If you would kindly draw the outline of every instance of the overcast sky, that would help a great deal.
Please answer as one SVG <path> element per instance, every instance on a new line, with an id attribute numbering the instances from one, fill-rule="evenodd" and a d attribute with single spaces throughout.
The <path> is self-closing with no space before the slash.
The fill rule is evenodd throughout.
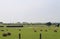
<path id="1" fill-rule="evenodd" d="M 13 22 L 50 22 L 48 21 L 53 22 L 60 22 L 60 0 L 0 0 L 0 22 L 12 23 Z"/>

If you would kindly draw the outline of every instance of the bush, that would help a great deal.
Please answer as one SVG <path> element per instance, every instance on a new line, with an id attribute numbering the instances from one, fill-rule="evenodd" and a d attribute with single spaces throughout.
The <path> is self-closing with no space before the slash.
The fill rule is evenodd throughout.
<path id="1" fill-rule="evenodd" d="M 12 34 L 9 32 L 7 33 L 3 33 L 3 35 L 4 37 L 9 36 Z"/>
<path id="2" fill-rule="evenodd" d="M 37 32 L 35 29 L 34 32 Z"/>
<path id="3" fill-rule="evenodd" d="M 6 34 L 10 36 L 12 34 L 9 32 Z"/>
<path id="4" fill-rule="evenodd" d="M 59 27 L 59 24 L 55 25 L 58 27 Z"/>
<path id="5" fill-rule="evenodd" d="M 54 30 L 54 32 L 57 32 L 57 30 Z"/>
<path id="6" fill-rule="evenodd" d="M 49 22 L 45 24 L 48 26 L 52 26 L 50 25 L 53 23 Z"/>
<path id="7" fill-rule="evenodd" d="M 48 31 L 46 30 L 45 30 L 46 32 Z"/>
<path id="8" fill-rule="evenodd" d="M 44 31 L 42 29 L 39 31 Z"/>
<path id="9" fill-rule="evenodd" d="M 21 29 L 18 30 L 21 31 Z"/>
<path id="10" fill-rule="evenodd" d="M 0 30 L 3 31 L 5 30 Z"/>
<path id="11" fill-rule="evenodd" d="M 6 37 L 8 35 L 5 33 L 3 33 L 3 37 Z"/>

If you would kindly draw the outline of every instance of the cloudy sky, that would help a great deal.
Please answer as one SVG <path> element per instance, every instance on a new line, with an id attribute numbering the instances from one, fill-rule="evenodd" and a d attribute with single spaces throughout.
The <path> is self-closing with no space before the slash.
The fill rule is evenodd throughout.
<path id="1" fill-rule="evenodd" d="M 13 22 L 50 22 L 48 21 L 55 22 L 60 22 L 60 0 L 0 0 L 0 22 L 12 23 Z"/>

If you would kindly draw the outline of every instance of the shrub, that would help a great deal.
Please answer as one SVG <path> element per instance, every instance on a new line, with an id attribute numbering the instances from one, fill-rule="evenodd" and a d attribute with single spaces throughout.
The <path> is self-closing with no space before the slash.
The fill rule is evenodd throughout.
<path id="1" fill-rule="evenodd" d="M 35 29 L 34 32 L 37 32 Z"/>
<path id="2" fill-rule="evenodd" d="M 0 30 L 3 31 L 5 30 Z"/>
<path id="3" fill-rule="evenodd" d="M 42 29 L 39 31 L 44 31 Z"/>
<path id="4" fill-rule="evenodd" d="M 59 27 L 59 24 L 55 25 L 58 27 Z"/>
<path id="5" fill-rule="evenodd" d="M 21 29 L 18 30 L 21 31 Z"/>
<path id="6" fill-rule="evenodd" d="M 45 30 L 46 32 L 48 31 L 46 30 Z"/>
<path id="7" fill-rule="evenodd" d="M 54 30 L 54 32 L 57 32 L 57 30 Z"/>
<path id="8" fill-rule="evenodd" d="M 6 34 L 10 36 L 12 34 L 9 32 Z"/>
<path id="9" fill-rule="evenodd" d="M 48 26 L 52 26 L 50 25 L 53 23 L 49 22 L 45 24 Z"/>
<path id="10" fill-rule="evenodd" d="M 8 35 L 5 33 L 3 33 L 3 37 L 6 37 Z"/>

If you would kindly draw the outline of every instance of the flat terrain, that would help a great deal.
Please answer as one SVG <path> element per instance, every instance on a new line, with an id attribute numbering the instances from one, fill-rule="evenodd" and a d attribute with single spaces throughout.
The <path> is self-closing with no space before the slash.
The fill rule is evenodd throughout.
<path id="1" fill-rule="evenodd" d="M 28 28 L 27 26 L 29 25 L 25 25 L 25 27 L 21 28 L 9 28 L 3 27 L 5 28 L 0 28 L 0 39 L 19 39 L 19 33 L 21 35 L 20 39 L 40 39 L 40 32 L 42 36 L 42 39 L 60 39 L 60 27 L 53 27 L 55 26 L 51 27 L 53 26 L 49 27 L 45 26 L 40 25 L 42 26 L 38 25 L 34 25 L 36 26 L 31 25 L 30 24 Z M 3 34 L 6 33 L 7 33 L 10 32 L 12 34 L 9 36 L 5 36 L 4 38 Z M 54 30 L 57 30 L 55 33 Z M 3 32 L 3 30 L 4 30 L 4 31 Z"/>

